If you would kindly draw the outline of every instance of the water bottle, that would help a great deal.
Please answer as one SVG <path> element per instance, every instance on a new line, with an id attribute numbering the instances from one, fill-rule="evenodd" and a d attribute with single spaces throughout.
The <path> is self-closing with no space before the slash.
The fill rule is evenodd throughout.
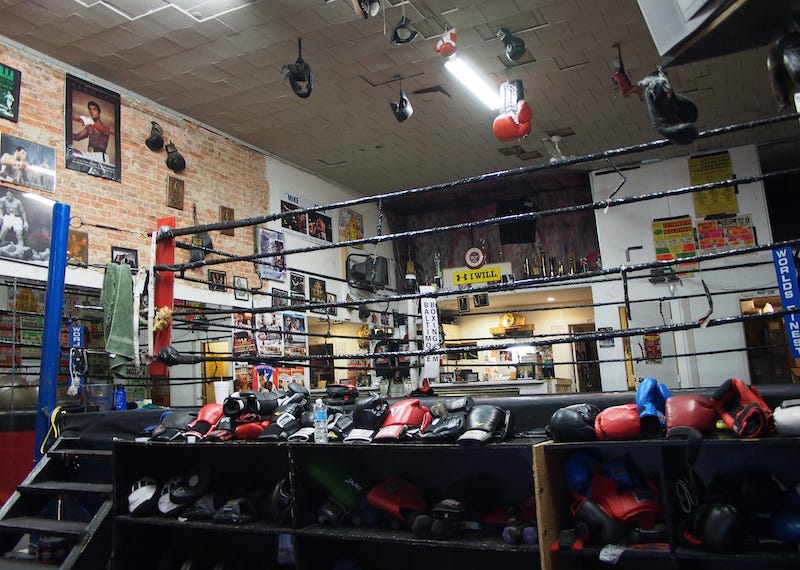
<path id="1" fill-rule="evenodd" d="M 127 406 L 127 397 L 124 385 L 115 385 L 113 404 L 113 410 L 126 410 Z"/>
<path id="2" fill-rule="evenodd" d="M 315 402 L 313 408 L 314 440 L 315 443 L 328 443 L 328 433 L 327 422 L 328 418 L 327 407 L 320 397 Z"/>

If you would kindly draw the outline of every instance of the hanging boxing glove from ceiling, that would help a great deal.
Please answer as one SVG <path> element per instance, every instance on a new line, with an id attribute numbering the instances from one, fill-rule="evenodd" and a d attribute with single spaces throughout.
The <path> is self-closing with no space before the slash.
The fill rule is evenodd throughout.
<path id="1" fill-rule="evenodd" d="M 648 111 L 654 128 L 662 135 L 675 144 L 684 145 L 692 143 L 697 137 L 698 133 L 694 124 L 698 116 L 698 110 L 695 104 L 688 98 L 674 91 L 668 79 L 661 69 L 660 69 L 641 80 L 639 84 L 643 89 Z"/>
<path id="2" fill-rule="evenodd" d="M 503 82 L 500 87 L 500 91 L 503 102 L 503 112 L 493 121 L 493 130 L 497 139 L 504 142 L 516 140 L 526 136 L 531 132 L 532 111 L 530 105 L 524 98 L 524 88 L 521 80 Z"/>

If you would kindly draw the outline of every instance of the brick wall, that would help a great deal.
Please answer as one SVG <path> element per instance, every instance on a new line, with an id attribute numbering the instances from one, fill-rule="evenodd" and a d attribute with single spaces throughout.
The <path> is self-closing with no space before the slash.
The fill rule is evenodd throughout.
<path id="1" fill-rule="evenodd" d="M 112 245 L 138 249 L 140 266 L 149 263 L 150 238 L 144 233 L 154 229 L 158 217 L 175 216 L 177 228 L 192 225 L 192 205 L 196 204 L 199 224 L 219 221 L 219 206 L 233 207 L 237 219 L 269 212 L 269 188 L 266 178 L 266 156 L 175 115 L 170 116 L 163 109 L 145 101 L 122 95 L 121 124 L 122 182 L 111 181 L 64 168 L 64 144 L 65 70 L 0 43 L 0 61 L 22 72 L 18 123 L 0 119 L 0 132 L 56 148 L 56 194 L 40 192 L 45 196 L 70 205 L 72 216 L 78 216 L 86 223 L 112 226 L 125 231 L 115 231 L 88 226 L 81 229 L 89 232 L 89 264 L 104 264 L 108 262 Z M 154 119 L 165 130 L 165 140 L 172 140 L 186 160 L 187 168 L 176 175 L 165 166 L 166 152 L 152 152 L 144 144 Z M 253 228 L 239 228 L 233 237 L 211 232 L 214 248 L 240 255 L 253 253 Z M 184 210 L 166 207 L 167 179 L 169 174 L 185 181 Z M 257 282 L 251 263 L 236 263 L 213 267 L 227 272 L 227 284 L 232 284 L 233 274 L 246 276 L 251 285 Z M 188 261 L 188 252 L 177 249 L 176 262 Z M 205 269 L 186 272 L 192 277 L 206 279 Z M 114 86 L 97 81 L 98 85 L 119 92 Z M 207 289 L 206 285 L 194 284 L 198 288 Z"/>

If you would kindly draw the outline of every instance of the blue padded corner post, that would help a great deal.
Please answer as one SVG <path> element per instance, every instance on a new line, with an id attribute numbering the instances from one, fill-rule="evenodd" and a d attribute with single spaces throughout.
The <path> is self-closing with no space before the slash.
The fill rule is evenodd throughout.
<path id="1" fill-rule="evenodd" d="M 50 251 L 43 330 L 41 363 L 37 411 L 35 425 L 35 439 L 34 464 L 42 457 L 41 448 L 49 430 L 50 416 L 56 404 L 57 380 L 60 356 L 60 337 L 64 299 L 65 277 L 67 261 L 67 243 L 70 214 L 70 205 L 56 203 L 53 208 L 53 219 L 51 235 Z"/>

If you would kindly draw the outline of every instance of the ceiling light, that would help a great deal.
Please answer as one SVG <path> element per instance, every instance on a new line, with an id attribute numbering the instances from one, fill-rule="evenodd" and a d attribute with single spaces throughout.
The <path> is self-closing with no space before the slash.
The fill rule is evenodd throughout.
<path id="1" fill-rule="evenodd" d="M 549 302 L 554 302 L 555 300 L 555 298 L 553 297 L 548 297 L 547 300 Z"/>
<path id="2" fill-rule="evenodd" d="M 445 61 L 445 68 L 482 102 L 492 110 L 496 110 L 501 107 L 502 102 L 497 90 L 493 88 L 473 69 L 462 59 L 455 55 Z"/>

